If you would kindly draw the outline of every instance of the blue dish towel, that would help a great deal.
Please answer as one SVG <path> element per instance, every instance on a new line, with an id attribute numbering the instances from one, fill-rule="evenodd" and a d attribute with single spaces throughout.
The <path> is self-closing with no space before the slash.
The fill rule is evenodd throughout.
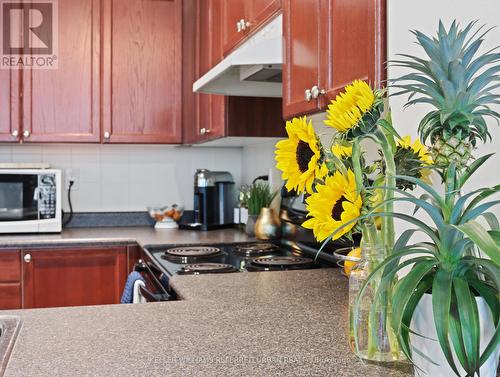
<path id="1" fill-rule="evenodd" d="M 132 303 L 133 299 L 133 291 L 134 283 L 138 280 L 145 282 L 144 278 L 143 278 L 139 272 L 135 271 L 134 271 L 129 274 L 129 275 L 127 279 L 123 293 L 121 299 L 121 304 L 123 304 Z"/>

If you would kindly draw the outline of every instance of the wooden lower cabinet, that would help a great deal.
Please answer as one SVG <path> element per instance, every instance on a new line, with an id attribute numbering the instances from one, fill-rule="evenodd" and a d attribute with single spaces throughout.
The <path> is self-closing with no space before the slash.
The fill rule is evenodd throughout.
<path id="1" fill-rule="evenodd" d="M 110 304 L 119 304 L 127 275 L 128 255 L 126 246 L 122 247 L 69 248 L 61 249 L 23 249 L 24 308 L 37 308 Z"/>
<path id="2" fill-rule="evenodd" d="M 21 254 L 20 250 L 12 249 L 0 250 L 0 310 L 9 309 L 18 309 L 22 308 L 21 268 Z"/>

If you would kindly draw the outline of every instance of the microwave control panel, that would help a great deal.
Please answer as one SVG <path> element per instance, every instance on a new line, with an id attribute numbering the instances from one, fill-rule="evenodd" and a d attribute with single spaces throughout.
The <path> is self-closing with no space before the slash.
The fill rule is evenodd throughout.
<path id="1" fill-rule="evenodd" d="M 43 174 L 39 176 L 39 183 L 38 187 L 39 191 L 39 213 L 41 219 L 48 219 L 56 217 L 56 176 L 53 174 Z"/>

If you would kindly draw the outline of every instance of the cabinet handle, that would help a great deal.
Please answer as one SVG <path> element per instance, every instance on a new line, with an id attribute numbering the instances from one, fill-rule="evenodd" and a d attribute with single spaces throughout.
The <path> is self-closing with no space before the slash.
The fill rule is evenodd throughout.
<path id="1" fill-rule="evenodd" d="M 110 138 L 110 132 L 106 131 L 105 133 L 104 131 L 104 139 L 109 140 Z"/>
<path id="2" fill-rule="evenodd" d="M 30 136 L 30 132 L 27 130 L 26 129 L 23 133 L 23 137 L 26 138 L 28 138 Z"/>
<path id="3" fill-rule="evenodd" d="M 12 136 L 12 137 L 16 138 L 20 135 L 19 134 L 18 130 L 14 130 L 14 132 L 13 130 L 11 134 Z"/>
<path id="4" fill-rule="evenodd" d="M 310 89 L 306 89 L 305 92 L 305 100 L 308 102 L 310 102 L 312 98 L 312 94 Z"/>
<path id="5" fill-rule="evenodd" d="M 326 94 L 326 91 L 323 89 L 319 89 L 319 87 L 315 85 L 311 89 L 311 94 L 313 99 L 317 99 L 320 95 L 322 95 Z"/>
<path id="6" fill-rule="evenodd" d="M 30 263 L 32 259 L 32 258 L 31 254 L 26 254 L 24 257 L 25 264 L 26 263 Z"/>

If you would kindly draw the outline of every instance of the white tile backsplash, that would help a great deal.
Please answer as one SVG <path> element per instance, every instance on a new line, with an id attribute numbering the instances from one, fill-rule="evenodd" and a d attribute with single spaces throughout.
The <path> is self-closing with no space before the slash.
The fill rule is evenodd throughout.
<path id="1" fill-rule="evenodd" d="M 55 168 L 63 168 L 63 182 L 65 175 L 65 169 L 69 168 L 78 171 L 77 188 L 71 193 L 74 210 L 78 212 L 137 211 L 143 211 L 148 206 L 181 203 L 188 209 L 192 209 L 193 193 L 193 178 L 196 168 L 207 168 L 213 170 L 226 170 L 231 172 L 238 187 L 242 184 L 242 168 L 243 148 L 197 148 L 154 145 L 142 145 L 26 144 L 21 145 L 0 145 L 0 162 L 49 162 Z M 69 208 L 65 192 L 63 196 L 63 207 L 66 212 Z"/>

